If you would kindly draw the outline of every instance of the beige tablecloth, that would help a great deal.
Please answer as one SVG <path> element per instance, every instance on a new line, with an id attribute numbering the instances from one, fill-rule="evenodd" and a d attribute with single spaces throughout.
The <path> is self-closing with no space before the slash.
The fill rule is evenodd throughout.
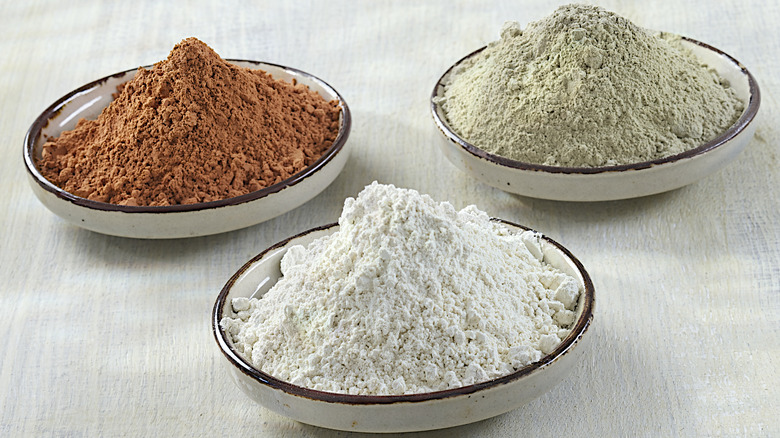
<path id="1" fill-rule="evenodd" d="M 705 179 L 676 191 L 634 200 L 587 204 L 552 202 L 511 195 L 469 179 L 441 156 L 427 100 L 437 77 L 456 59 L 496 38 L 504 20 L 533 21 L 548 15 L 557 5 L 545 1 L 481 2 L 426 1 L 214 2 L 37 2 L 2 0 L 0 7 L 0 185 L 3 205 L 0 209 L 0 313 L 0 436 L 54 435 L 59 436 L 344 436 L 336 432 L 296 423 L 261 408 L 237 390 L 222 367 L 224 362 L 210 331 L 210 312 L 219 290 L 236 269 L 271 243 L 337 218 L 344 199 L 374 180 L 416 189 L 461 208 L 472 203 L 493 215 L 532 227 L 562 243 L 581 259 L 594 281 L 598 299 L 590 353 L 564 382 L 532 403 L 494 419 L 430 434 L 434 436 L 780 436 L 780 186 L 780 144 L 778 92 L 780 85 L 780 5 L 767 1 L 605 1 L 600 4 L 646 27 L 680 33 L 709 43 L 740 59 L 757 76 L 763 95 L 756 136 L 734 163 Z M 325 79 L 345 96 L 354 117 L 347 168 L 329 188 L 305 205 L 267 223 L 220 235 L 172 241 L 143 241 L 101 235 L 71 226 L 48 211 L 31 193 L 22 159 L 22 138 L 35 117 L 56 99 L 81 85 L 105 75 L 164 59 L 175 43 L 188 36 L 198 37 L 226 58 L 257 59 L 296 67 Z"/>

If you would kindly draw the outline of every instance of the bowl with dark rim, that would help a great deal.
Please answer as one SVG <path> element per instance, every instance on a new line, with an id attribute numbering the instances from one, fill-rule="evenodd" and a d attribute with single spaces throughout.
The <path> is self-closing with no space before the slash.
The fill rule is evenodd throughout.
<path id="1" fill-rule="evenodd" d="M 440 101 L 447 80 L 457 67 L 487 48 L 482 47 L 461 59 L 448 69 L 437 82 L 431 96 L 430 107 L 434 122 L 440 133 L 440 149 L 450 162 L 462 171 L 479 181 L 507 192 L 534 198 L 564 201 L 606 201 L 640 197 L 670 191 L 695 182 L 717 171 L 735 159 L 751 140 L 757 126 L 754 121 L 760 105 L 760 93 L 758 85 L 751 73 L 736 59 L 716 48 L 690 38 L 682 37 L 682 44 L 704 64 L 713 69 L 728 82 L 744 105 L 744 110 L 736 122 L 724 132 L 713 139 L 697 147 L 676 155 L 634 164 L 598 167 L 560 167 L 522 162 L 489 153 L 463 139 L 450 127 Z"/>
<path id="2" fill-rule="evenodd" d="M 281 278 L 280 262 L 287 249 L 295 245 L 307 245 L 314 240 L 331 234 L 338 230 L 338 224 L 330 224 L 309 230 L 273 245 L 244 264 L 228 281 L 219 293 L 212 312 L 212 330 L 229 375 L 237 387 L 250 398 L 264 407 L 283 416 L 308 424 L 332 429 L 360 432 L 403 432 L 439 429 L 470 423 L 493 417 L 517 408 L 540 396 L 562 382 L 587 351 L 588 328 L 592 325 L 595 301 L 593 284 L 582 264 L 563 246 L 543 235 L 540 241 L 544 261 L 572 276 L 580 283 L 581 291 L 577 306 L 576 319 L 569 334 L 554 350 L 537 361 L 504 376 L 480 383 L 441 391 L 404 395 L 353 395 L 313 390 L 278 379 L 256 368 L 234 348 L 231 337 L 220 325 L 223 318 L 236 316 L 230 302 L 237 297 L 261 297 Z M 495 218 L 513 232 L 522 233 L 528 228 Z"/>
<path id="3" fill-rule="evenodd" d="M 57 137 L 63 132 L 74 128 L 79 119 L 84 118 L 94 120 L 113 99 L 117 86 L 130 80 L 135 76 L 137 69 L 128 70 L 93 81 L 67 94 L 55 102 L 36 118 L 26 134 L 23 153 L 29 182 L 36 197 L 51 211 L 71 224 L 100 233 L 124 237 L 154 239 L 181 238 L 209 235 L 240 229 L 266 221 L 300 206 L 320 193 L 338 176 L 345 166 L 349 153 L 345 146 L 351 129 L 351 115 L 346 102 L 338 92 L 324 81 L 310 74 L 293 68 L 265 62 L 244 60 L 226 60 L 234 65 L 266 71 L 275 79 L 304 84 L 327 100 L 336 100 L 340 108 L 339 132 L 334 142 L 319 159 L 299 172 L 280 182 L 244 195 L 208 202 L 163 206 L 126 206 L 90 200 L 61 189 L 45 178 L 36 166 L 46 139 Z"/>

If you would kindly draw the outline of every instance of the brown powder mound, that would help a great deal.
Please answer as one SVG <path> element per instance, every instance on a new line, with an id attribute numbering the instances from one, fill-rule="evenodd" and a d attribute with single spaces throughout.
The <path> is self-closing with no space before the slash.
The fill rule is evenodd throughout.
<path id="1" fill-rule="evenodd" d="M 133 80 L 126 83 L 116 98 L 95 121 L 80 120 L 74 130 L 65 132 L 45 144 L 38 166 L 42 174 L 54 184 L 71 193 L 92 200 L 124 205 L 159 206 L 213 201 L 242 195 L 282 181 L 313 163 L 330 147 L 337 136 L 340 110 L 336 101 L 329 102 L 303 85 L 275 80 L 266 72 L 238 67 L 225 62 L 209 46 L 194 38 L 189 38 L 176 45 L 166 60 L 157 63 L 149 70 L 140 68 Z"/>

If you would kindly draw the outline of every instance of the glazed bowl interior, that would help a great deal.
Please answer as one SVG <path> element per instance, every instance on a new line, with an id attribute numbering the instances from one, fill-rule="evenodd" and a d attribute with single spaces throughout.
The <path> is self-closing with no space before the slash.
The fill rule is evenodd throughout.
<path id="1" fill-rule="evenodd" d="M 507 412 L 536 398 L 563 380 L 587 349 L 581 345 L 592 322 L 595 299 L 593 285 L 587 272 L 579 261 L 561 245 L 545 237 L 541 241 L 545 261 L 577 279 L 582 290 L 577 307 L 577 318 L 569 334 L 550 354 L 508 375 L 477 384 L 437 392 L 403 395 L 351 395 L 319 391 L 294 385 L 276 378 L 256 368 L 234 348 L 231 338 L 219 325 L 224 317 L 236 317 L 230 302 L 237 297 L 261 297 L 281 278 L 280 262 L 287 249 L 294 245 L 305 245 L 318 238 L 332 234 L 338 230 L 338 225 L 331 224 L 308 231 L 283 241 L 258 254 L 234 274 L 221 291 L 213 308 L 212 329 L 233 381 L 249 397 L 265 407 L 280 414 L 305 423 L 333 429 L 369 432 L 399 432 L 438 429 L 477 421 Z M 528 229 L 502 220 L 510 230 L 521 232 Z"/>
<path id="2" fill-rule="evenodd" d="M 276 79 L 304 84 L 327 100 L 337 101 L 340 108 L 339 131 L 336 139 L 323 156 L 306 168 L 279 183 L 240 196 L 209 202 L 164 206 L 125 206 L 89 200 L 59 188 L 41 174 L 36 164 L 41 157 L 43 144 L 50 138 L 58 137 L 62 132 L 73 129 L 81 118 L 94 120 L 113 99 L 118 86 L 130 80 L 136 75 L 137 69 L 128 70 L 89 83 L 65 95 L 50 106 L 31 125 L 24 142 L 24 158 L 30 184 L 36 196 L 51 211 L 74 225 L 105 234 L 137 238 L 180 238 L 220 233 L 250 226 L 275 217 L 301 205 L 321 192 L 335 179 L 344 167 L 348 154 L 345 147 L 351 127 L 351 115 L 346 102 L 338 92 L 319 78 L 297 69 L 264 62 L 241 60 L 226 60 L 234 65 L 266 71 Z"/>
<path id="3" fill-rule="evenodd" d="M 565 201 L 605 201 L 640 197 L 676 189 L 692 183 L 718 170 L 733 160 L 749 142 L 757 128 L 754 121 L 760 105 L 760 94 L 758 85 L 751 73 L 738 61 L 720 50 L 699 41 L 683 37 L 682 44 L 704 64 L 716 70 L 730 85 L 745 108 L 735 123 L 719 136 L 693 149 L 671 156 L 634 164 L 598 167 L 561 167 L 522 162 L 489 153 L 461 138 L 450 126 L 441 103 L 449 77 L 458 71 L 458 67 L 481 52 L 485 47 L 481 48 L 461 59 L 445 72 L 435 86 L 431 96 L 431 112 L 436 126 L 441 135 L 440 148 L 447 158 L 457 167 L 479 181 L 508 192 L 535 198 Z"/>

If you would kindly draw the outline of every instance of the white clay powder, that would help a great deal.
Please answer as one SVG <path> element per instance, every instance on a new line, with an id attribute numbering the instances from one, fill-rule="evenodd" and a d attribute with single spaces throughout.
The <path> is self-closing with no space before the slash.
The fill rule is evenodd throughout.
<path id="1" fill-rule="evenodd" d="M 292 246 L 281 261 L 282 279 L 260 299 L 237 298 L 231 303 L 236 316 L 220 321 L 237 348 L 256 367 L 284 381 L 322 391 L 371 395 L 410 394 L 459 387 L 499 377 L 537 360 L 557 346 L 573 325 L 580 289 L 578 280 L 544 263 L 538 233 L 512 231 L 472 205 L 458 211 L 449 203 L 439 203 L 415 191 L 374 183 L 366 187 L 357 198 L 346 199 L 337 232 L 312 242 L 308 247 Z"/>

